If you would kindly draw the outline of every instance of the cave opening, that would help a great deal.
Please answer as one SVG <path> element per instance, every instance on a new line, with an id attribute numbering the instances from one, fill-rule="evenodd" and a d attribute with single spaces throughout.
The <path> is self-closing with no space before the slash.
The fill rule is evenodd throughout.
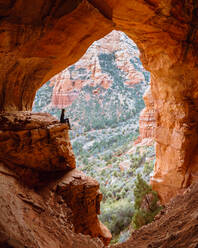
<path id="1" fill-rule="evenodd" d="M 149 182 L 153 170 L 155 158 L 153 135 L 153 131 L 155 123 L 153 112 L 149 107 L 145 110 L 144 100 L 148 105 L 152 105 L 149 88 L 150 77 L 150 73 L 144 69 L 139 58 L 139 51 L 136 45 L 125 33 L 118 31 L 112 31 L 108 35 L 92 44 L 80 60 L 52 78 L 38 90 L 34 101 L 33 112 L 47 112 L 59 119 L 61 114 L 61 109 L 65 108 L 66 112 L 66 116 L 70 121 L 72 129 L 70 132 L 70 138 L 76 159 L 77 168 L 81 170 L 86 174 L 96 179 L 100 184 L 100 189 L 103 195 L 103 199 L 101 203 L 101 214 L 99 218 L 110 230 L 113 235 L 113 242 L 123 242 L 130 236 L 131 228 L 131 222 L 134 212 L 133 206 L 134 202 L 133 188 L 138 174 L 141 174 L 145 181 Z M 145 99 L 143 99 L 145 93 Z"/>

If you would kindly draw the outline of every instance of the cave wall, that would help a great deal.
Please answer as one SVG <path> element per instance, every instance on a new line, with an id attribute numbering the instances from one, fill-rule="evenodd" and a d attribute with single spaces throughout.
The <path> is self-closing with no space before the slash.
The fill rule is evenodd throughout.
<path id="1" fill-rule="evenodd" d="M 0 5 L 1 18 L 0 23 L 0 107 L 0 111 L 31 110 L 33 100 L 37 89 L 54 75 L 80 58 L 91 43 L 105 35 L 113 29 L 122 30 L 135 41 L 141 51 L 141 59 L 145 68 L 151 72 L 151 91 L 153 96 L 156 127 L 154 134 L 156 143 L 156 160 L 154 176 L 151 181 L 154 189 L 158 191 L 162 200 L 166 202 L 181 189 L 196 180 L 198 163 L 196 153 L 198 148 L 197 141 L 197 93 L 197 66 L 198 58 L 197 53 L 198 37 L 197 33 L 198 19 L 198 5 L 196 1 L 170 0 L 157 0 L 109 1 L 86 0 L 66 1 L 38 0 L 33 3 L 25 0 L 7 1 L 1 0 Z"/>
<path id="2" fill-rule="evenodd" d="M 197 158 L 196 154 L 197 146 L 197 66 L 197 40 L 198 36 L 196 31 L 198 19 L 197 12 L 197 3 L 192 1 L 187 2 L 183 1 L 129 1 L 125 4 L 119 5 L 116 10 L 114 20 L 119 28 L 121 29 L 135 41 L 141 52 L 141 59 L 145 68 L 151 72 L 151 91 L 154 103 L 155 123 L 156 127 L 154 132 L 154 136 L 156 143 L 156 162 L 154 171 L 154 175 L 151 181 L 153 188 L 159 192 L 162 202 L 166 202 L 179 191 L 187 186 L 197 179 Z"/>
<path id="3" fill-rule="evenodd" d="M 23 0 L 15 1 L 0 1 L 0 8 L 1 17 L 0 28 L 0 51 L 1 55 L 0 60 L 0 110 L 8 111 L 13 110 L 30 110 L 35 96 L 36 90 L 54 75 L 75 62 L 80 58 L 92 42 L 102 37 L 111 31 L 113 26 L 111 19 L 106 18 L 91 4 L 87 1 L 83 0 L 67 1 L 38 0 L 34 2 Z"/>

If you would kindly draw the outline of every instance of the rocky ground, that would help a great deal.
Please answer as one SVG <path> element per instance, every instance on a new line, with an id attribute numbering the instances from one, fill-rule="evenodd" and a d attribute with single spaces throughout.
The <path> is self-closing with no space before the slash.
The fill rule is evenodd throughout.
<path id="1" fill-rule="evenodd" d="M 111 235 L 107 228 L 99 221 L 98 216 L 100 212 L 100 203 L 102 196 L 99 190 L 99 183 L 95 180 L 87 176 L 82 172 L 75 169 L 75 158 L 68 138 L 68 125 L 57 122 L 53 117 L 48 114 L 37 114 L 29 112 L 0 113 L 0 186 L 0 204 L 1 208 L 0 215 L 0 247 L 21 247 L 36 248 L 46 247 L 50 248 L 59 247 L 84 247 L 83 240 L 75 233 L 81 233 L 94 237 L 98 237 L 106 244 L 110 243 Z M 91 247 L 95 247 L 93 242 L 90 240 Z M 21 155 L 16 159 L 18 153 Z M 84 244 L 89 243 L 88 239 Z M 82 243 L 80 246 L 78 242 Z"/>

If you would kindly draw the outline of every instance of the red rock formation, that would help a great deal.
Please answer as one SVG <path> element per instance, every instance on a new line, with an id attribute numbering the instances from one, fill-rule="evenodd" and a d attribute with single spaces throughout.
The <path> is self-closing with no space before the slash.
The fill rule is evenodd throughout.
<path id="1" fill-rule="evenodd" d="M 69 1 L 65 3 L 50 0 L 48 1 L 40 0 L 29 6 L 25 0 L 9 2 L 3 1 L 0 8 L 0 12 L 2 17 L 0 27 L 1 52 L 0 63 L 0 110 L 30 110 L 37 89 L 54 75 L 79 59 L 91 43 L 105 35 L 113 29 L 122 30 L 135 41 L 141 52 L 141 59 L 146 69 L 151 72 L 152 82 L 151 88 L 156 116 L 156 131 L 155 137 L 157 144 L 157 156 L 153 186 L 160 194 L 161 198 L 166 201 L 182 188 L 187 187 L 196 177 L 197 162 L 195 156 L 197 148 L 197 125 L 198 121 L 196 117 L 197 99 L 197 50 L 198 38 L 196 30 L 197 22 L 197 3 L 177 0 L 165 2 L 161 0 L 144 1 L 140 0 L 126 1 L 114 1 L 106 0 L 101 3 L 97 0 Z"/>
<path id="2" fill-rule="evenodd" d="M 102 195 L 99 190 L 99 185 L 97 181 L 91 178 L 84 175 L 83 173 L 76 170 L 72 170 L 72 171 L 68 173 L 66 179 L 62 181 L 58 184 L 57 189 L 57 194 L 61 196 L 64 201 L 67 202 L 68 207 L 72 210 L 72 222 L 74 226 L 76 233 L 80 233 L 92 235 L 90 236 L 94 237 L 98 237 L 103 240 L 104 244 L 108 245 L 112 237 L 109 231 L 98 219 L 97 214 L 100 214 L 100 202 L 102 199 Z"/>
<path id="3" fill-rule="evenodd" d="M 95 42 L 88 48 L 87 52 L 83 55 L 81 59 L 73 65 L 74 71 L 69 68 L 64 70 L 60 73 L 53 77 L 50 81 L 50 85 L 53 86 L 52 105 L 53 106 L 61 108 L 71 105 L 73 101 L 77 98 L 79 94 L 79 90 L 84 86 L 89 85 L 93 87 L 97 87 L 101 86 L 106 89 L 107 89 L 112 85 L 113 81 L 109 74 L 102 71 L 99 59 L 99 56 L 104 53 L 107 54 L 115 53 L 115 64 L 125 75 L 126 80 L 125 83 L 129 86 L 145 81 L 143 73 L 134 68 L 134 65 L 130 61 L 132 57 L 139 57 L 139 53 L 134 44 L 134 48 L 133 48 L 127 44 L 126 39 L 123 33 L 118 31 L 113 31 L 107 35 L 103 38 Z M 78 72 L 78 68 L 85 71 L 84 75 L 89 77 L 84 80 L 81 74 L 81 71 Z M 100 88 L 95 90 L 95 94 L 100 94 Z"/>
<path id="4" fill-rule="evenodd" d="M 140 134 L 138 138 L 134 143 L 136 144 L 143 145 L 152 145 L 154 141 L 154 134 L 156 123 L 155 119 L 154 106 L 153 98 L 151 93 L 150 86 L 146 91 L 143 97 L 144 99 L 145 105 L 146 105 L 144 109 L 141 111 L 139 119 L 139 130 Z"/>
<path id="5" fill-rule="evenodd" d="M 102 196 L 99 190 L 99 184 L 93 179 L 74 169 L 75 165 L 75 159 L 68 138 L 68 128 L 65 124 L 61 124 L 55 119 L 47 114 L 31 114 L 28 112 L 5 113 L 0 115 L 1 132 L 0 155 L 0 204 L 1 208 L 0 215 L 0 248 L 2 243 L 16 247 L 22 246 L 39 248 L 60 247 L 77 247 L 78 242 L 84 242 L 94 247 L 94 241 L 81 235 L 77 235 L 74 233 L 80 233 L 94 237 L 98 237 L 107 245 L 111 239 L 111 235 L 107 228 L 99 221 L 97 216 L 100 212 L 100 203 Z"/>
<path id="6" fill-rule="evenodd" d="M 8 111 L 19 110 L 31 110 L 36 91 L 40 86 L 46 82 L 53 76 L 78 60 L 92 43 L 96 40 L 104 36 L 112 30 L 112 25 L 111 16 L 103 17 L 104 10 L 98 11 L 94 6 L 96 1 L 76 0 L 74 1 L 70 0 L 65 2 L 40 0 L 30 4 L 25 0 L 8 1 L 2 0 L 0 7 L 0 12 L 2 17 L 0 27 L 0 50 L 1 54 L 0 61 L 0 110 Z"/>
<path id="7" fill-rule="evenodd" d="M 156 128 L 155 135 L 157 156 L 154 176 L 152 182 L 153 186 L 160 194 L 162 200 L 167 201 L 181 189 L 186 187 L 197 178 L 197 157 L 196 153 L 198 149 L 197 113 L 198 105 L 197 99 L 198 85 L 197 81 L 198 75 L 197 67 L 198 61 L 197 49 L 198 45 L 197 27 L 198 23 L 197 12 L 198 7 L 196 1 L 130 0 L 132 1 L 88 0 L 78 1 L 38 0 L 31 4 L 25 0 L 8 1 L 2 0 L 0 7 L 1 18 L 0 29 L 0 110 L 30 110 L 37 89 L 51 77 L 76 61 L 93 41 L 102 37 L 115 28 L 123 31 L 136 42 L 141 52 L 141 59 L 146 69 L 151 72 L 151 88 L 156 116 Z M 14 237 L 10 242 L 17 242 L 22 229 L 9 225 Z M 192 240 L 197 237 L 197 229 L 189 235 L 189 231 L 193 230 L 188 225 L 188 233 L 186 237 Z M 50 235 L 47 235 L 54 247 L 53 238 L 59 236 L 59 228 L 56 228 L 52 240 Z M 12 191 L 7 200 L 17 196 L 14 186 Z M 32 235 L 30 227 L 27 227 L 24 238 Z M 43 245 L 41 237 L 33 247 L 38 247 L 38 241 L 44 246 L 50 247 L 47 242 Z M 15 207 L 15 218 L 21 218 L 22 211 L 17 212 Z M 9 204 L 3 205 L 3 209 L 11 210 Z M 170 231 L 169 224 L 173 221 L 169 219 L 167 233 Z M 168 235 L 169 240 L 176 238 Z M 37 220 L 32 218 L 30 224 Z M 30 214 L 27 221 L 34 215 Z M 38 236 L 46 233 L 39 232 Z M 153 246 L 159 246 L 156 242 Z M 68 237 L 66 232 L 64 238 Z"/>
<path id="8" fill-rule="evenodd" d="M 40 113 L 36 114 L 32 114 L 29 112 L 17 112 L 13 113 L 7 113 L 0 114 L 0 161 L 8 165 L 14 165 L 26 168 L 31 168 L 40 171 L 61 171 L 75 168 L 75 159 L 70 142 L 68 134 L 68 126 L 65 124 L 60 124 L 58 120 L 48 114 L 44 114 Z"/>
<path id="9" fill-rule="evenodd" d="M 49 183 L 41 188 L 31 189 L 25 186 L 20 183 L 15 172 L 7 168 L 2 164 L 0 164 L 0 182 L 1 186 L 0 191 L 1 196 L 0 201 L 1 208 L 0 215 L 0 247 L 21 247 L 44 248 L 51 248 L 58 247 L 63 248 L 78 247 L 82 248 L 91 247 L 101 247 L 103 246 L 99 240 L 90 239 L 90 237 L 75 233 L 75 225 L 80 226 L 86 224 L 87 228 L 85 233 L 87 234 L 95 230 L 94 236 L 100 236 L 100 228 L 95 225 L 96 213 L 100 199 L 98 196 L 98 183 L 93 181 L 93 179 L 84 176 L 81 172 L 73 171 L 60 177 L 54 178 L 53 182 Z M 84 212 L 81 212 L 81 217 L 76 224 L 73 220 L 76 217 L 74 209 L 70 208 L 71 200 L 78 199 L 79 200 L 79 206 L 83 207 Z M 68 184 L 76 183 L 76 189 L 69 187 L 74 198 L 68 199 L 64 196 L 64 187 L 66 188 Z M 89 213 L 92 213 L 89 219 L 86 219 Z"/>

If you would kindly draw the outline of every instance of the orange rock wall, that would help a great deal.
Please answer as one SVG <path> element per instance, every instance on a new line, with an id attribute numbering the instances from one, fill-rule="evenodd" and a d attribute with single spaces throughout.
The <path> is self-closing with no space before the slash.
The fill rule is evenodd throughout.
<path id="1" fill-rule="evenodd" d="M 155 172 L 152 182 L 153 186 L 159 193 L 162 200 L 166 201 L 182 188 L 193 182 L 197 177 L 197 159 L 196 154 L 197 146 L 197 95 L 198 89 L 197 74 L 198 55 L 197 57 L 198 39 L 197 27 L 198 23 L 198 5 L 196 1 L 166 0 L 151 0 L 113 1 L 107 0 L 102 2 L 97 0 L 69 1 L 63 2 L 48 0 L 49 1 L 39 0 L 31 4 L 25 0 L 2 1 L 0 8 L 1 17 L 0 32 L 0 110 L 30 110 L 36 91 L 41 85 L 58 72 L 79 59 L 91 43 L 114 29 L 122 30 L 135 41 L 141 52 L 141 59 L 146 69 L 151 72 L 151 89 L 153 98 L 156 123 L 155 139 L 156 143 L 156 158 Z"/>
<path id="2" fill-rule="evenodd" d="M 92 5 L 89 1 L 83 0 L 71 0 L 64 2 L 48 0 L 40 0 L 30 3 L 25 0 L 18 0 L 16 1 L 2 1 L 0 8 L 1 17 L 0 30 L 0 51 L 1 55 L 0 60 L 0 110 L 8 111 L 13 110 L 31 110 L 32 105 L 35 95 L 37 89 L 49 79 L 53 76 L 78 60 L 83 54 L 91 43 L 105 35 L 112 30 L 112 21 L 106 17 Z"/>
<path id="3" fill-rule="evenodd" d="M 0 215 L 0 247 L 31 247 L 35 248 L 74 247 L 85 247 L 77 243 L 89 243 L 92 248 L 95 242 L 89 238 L 85 238 L 82 234 L 89 235 L 93 238 L 99 237 L 104 244 L 108 245 L 111 239 L 111 234 L 107 228 L 99 221 L 98 216 L 100 213 L 100 202 L 102 199 L 102 195 L 99 190 L 99 183 L 95 180 L 85 175 L 81 172 L 75 169 L 75 159 L 68 136 L 68 125 L 60 123 L 53 117 L 48 114 L 24 112 L 14 112 L 10 113 L 0 113 L 0 204 L 1 208 Z M 81 232 L 81 236 L 76 234 Z"/>
<path id="4" fill-rule="evenodd" d="M 145 68 L 151 72 L 151 88 L 154 104 L 154 109 L 156 124 L 154 135 L 156 143 L 156 161 L 154 175 L 151 181 L 154 189 L 157 190 L 161 198 L 162 202 L 166 202 L 181 189 L 186 187 L 196 179 L 197 163 L 196 155 L 197 143 L 197 96 L 198 92 L 197 71 L 197 52 L 198 36 L 195 28 L 198 22 L 197 11 L 197 3 L 193 2 L 176 1 L 154 1 L 128 1 L 124 4 L 118 3 L 114 13 L 114 20 L 119 28 L 127 33 L 137 44 L 141 52 L 141 59 Z"/>
<path id="5" fill-rule="evenodd" d="M 154 107 L 154 103 L 150 87 L 149 87 L 144 94 L 143 98 L 145 103 L 145 108 L 141 111 L 139 119 L 139 131 L 140 135 L 139 136 L 135 142 L 135 144 L 144 145 L 153 145 L 154 138 L 154 134 L 156 126 L 155 114 Z"/>

